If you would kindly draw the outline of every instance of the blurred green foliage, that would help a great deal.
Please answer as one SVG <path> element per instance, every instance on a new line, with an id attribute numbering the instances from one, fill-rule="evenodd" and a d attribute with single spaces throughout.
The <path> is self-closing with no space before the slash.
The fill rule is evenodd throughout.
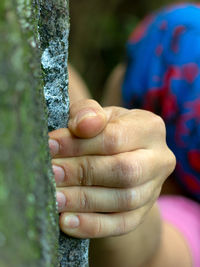
<path id="1" fill-rule="evenodd" d="M 98 99 L 102 96 L 104 82 L 116 64 L 124 60 L 125 56 L 125 46 L 127 38 L 139 21 L 150 12 L 167 4 L 182 2 L 181 0 L 176 1 L 170 0 L 142 0 L 138 1 L 134 0 L 74 0 L 70 1 L 71 17 L 70 54 L 69 58 L 71 62 L 81 74 L 92 92 L 94 97 Z"/>

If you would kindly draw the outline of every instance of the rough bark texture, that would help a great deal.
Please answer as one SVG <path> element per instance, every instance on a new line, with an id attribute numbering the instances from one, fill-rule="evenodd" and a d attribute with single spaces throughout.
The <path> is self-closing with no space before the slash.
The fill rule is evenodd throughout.
<path id="1" fill-rule="evenodd" d="M 66 67 L 67 49 L 66 45 L 69 28 L 68 24 L 67 1 L 50 0 L 0 0 L 0 34 L 1 38 L 0 57 L 0 189 L 0 267 L 28 267 L 83 266 L 87 266 L 88 246 L 88 240 L 69 239 L 67 243 L 64 234 L 60 238 L 60 250 L 58 244 L 59 232 L 55 198 L 55 190 L 48 152 L 47 140 L 47 117 L 44 111 L 43 88 L 49 107 L 49 130 L 65 126 L 67 116 L 67 76 Z M 44 88 L 41 82 L 43 73 Z M 40 71 L 42 62 L 43 72 Z M 53 37 L 65 39 L 59 40 Z M 42 50 L 40 54 L 39 45 Z M 66 35 L 62 35 L 65 31 Z"/>
<path id="2" fill-rule="evenodd" d="M 68 87 L 67 58 L 68 60 L 68 47 L 69 25 L 68 0 L 35 0 L 35 6 L 38 11 L 38 22 L 39 40 L 42 54 L 41 58 L 41 62 L 43 70 L 44 84 L 44 93 L 48 109 L 48 124 L 49 130 L 53 130 L 67 126 L 69 106 Z M 60 232 L 59 245 L 59 258 L 60 266 L 74 267 L 78 266 L 83 267 L 88 266 L 88 254 L 89 240 L 82 240 L 71 238 Z"/>
<path id="3" fill-rule="evenodd" d="M 5 267 L 50 266 L 54 267 L 58 265 L 57 258 L 58 223 L 55 202 L 55 190 L 53 184 L 53 177 L 51 171 L 47 143 L 47 130 L 46 117 L 44 113 L 40 70 L 40 59 L 35 38 L 35 34 L 37 30 L 37 26 L 34 20 L 35 16 L 31 7 L 31 1 L 15 0 L 0 0 L 0 33 L 1 38 L 0 57 L 0 161 L 0 266 Z"/>

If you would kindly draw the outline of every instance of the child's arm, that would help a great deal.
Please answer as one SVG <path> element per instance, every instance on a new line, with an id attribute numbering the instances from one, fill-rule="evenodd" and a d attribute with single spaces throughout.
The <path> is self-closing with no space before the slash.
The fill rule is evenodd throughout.
<path id="1" fill-rule="evenodd" d="M 76 105 L 76 99 L 86 99 L 88 96 L 87 90 L 82 81 L 77 75 L 77 79 L 73 80 L 74 74 L 72 69 L 71 72 L 71 77 L 70 81 L 72 89 L 70 95 L 72 103 L 75 104 L 71 110 L 71 123 L 69 124 L 70 130 L 63 129 L 54 132 L 50 134 L 51 138 L 58 141 L 62 145 L 59 147 L 63 150 L 57 152 L 58 154 L 53 153 L 54 157 L 53 163 L 60 167 L 64 169 L 67 175 L 66 179 L 65 184 L 57 184 L 59 193 L 61 191 L 65 193 L 68 200 L 60 210 L 62 212 L 61 221 L 61 226 L 62 230 L 71 235 L 79 237 L 89 237 L 93 238 L 100 237 L 102 239 L 93 239 L 91 243 L 91 250 L 90 259 L 94 263 L 90 265 L 95 267 L 102 266 L 107 267 L 105 266 L 113 267 L 111 266 L 119 267 L 123 266 L 124 267 L 141 266 L 141 264 L 145 264 L 146 260 L 148 262 L 147 266 L 149 267 L 153 254 L 156 250 L 159 251 L 158 256 L 156 253 L 155 263 L 155 267 L 159 266 L 162 253 L 166 249 L 160 251 L 156 249 L 160 246 L 161 224 L 158 209 L 156 203 L 152 209 L 144 206 L 144 211 L 139 212 L 135 205 L 135 211 L 130 206 L 130 212 L 132 212 L 132 220 L 130 220 L 123 215 L 119 216 L 118 220 L 125 219 L 124 229 L 117 229 L 114 220 L 113 223 L 113 227 L 109 230 L 105 220 L 105 226 L 102 225 L 102 228 L 97 231 L 94 228 L 98 226 L 96 221 L 95 223 L 95 217 L 90 219 L 89 215 L 87 220 L 87 214 L 85 213 L 80 213 L 80 211 L 85 212 L 90 208 L 95 211 L 94 204 L 93 202 L 97 192 L 94 186 L 94 195 L 91 194 L 91 199 L 86 191 L 79 197 L 84 196 L 85 200 L 87 199 L 86 205 L 79 207 L 78 203 L 82 206 L 83 202 L 77 201 L 72 199 L 77 196 L 78 197 L 75 190 L 78 184 L 76 186 L 76 181 L 82 179 L 75 170 L 80 170 L 79 165 L 80 164 L 82 170 L 85 170 L 84 175 L 90 175 L 87 177 L 83 177 L 83 181 L 83 186 L 80 187 L 79 192 L 84 188 L 84 183 L 87 183 L 87 179 L 95 178 L 94 167 L 96 171 L 96 177 L 97 181 L 94 183 L 101 185 L 101 183 L 108 183 L 109 176 L 110 178 L 116 172 L 116 179 L 113 180 L 113 187 L 112 185 L 112 180 L 109 188 L 117 189 L 115 184 L 115 180 L 119 178 L 119 182 L 123 183 L 123 172 L 120 172 L 120 167 L 118 172 L 117 168 L 114 169 L 110 169 L 110 164 L 115 162 L 117 159 L 117 163 L 116 167 L 121 165 L 123 168 L 124 163 L 128 154 L 122 154 L 123 157 L 118 158 L 114 155 L 108 158 L 112 159 L 110 163 L 107 161 L 106 154 L 104 164 L 100 164 L 103 157 L 99 157 L 98 154 L 102 155 L 101 148 L 105 149 L 107 147 L 99 147 L 99 152 L 97 152 L 90 158 L 91 162 L 87 161 L 89 160 L 88 153 L 92 156 L 93 152 L 88 152 L 84 152 L 84 150 L 93 150 L 97 146 L 98 149 L 98 140 L 101 140 L 102 133 L 107 126 L 108 122 L 111 125 L 115 125 L 119 120 L 119 127 L 113 128 L 114 132 L 112 132 L 112 128 L 108 128 L 104 135 L 104 138 L 113 136 L 117 137 L 117 132 L 114 130 L 120 130 L 120 119 L 124 129 L 124 134 L 120 137 L 121 141 L 116 138 L 113 139 L 114 142 L 119 145 L 118 141 L 122 142 L 122 146 L 120 149 L 126 149 L 122 147 L 129 145 L 126 144 L 124 137 L 129 135 L 129 130 L 134 140 L 138 139 L 138 151 L 140 146 L 140 142 L 149 144 L 149 148 L 152 147 L 151 149 L 147 149 L 141 148 L 145 151 L 140 156 L 139 161 L 149 163 L 147 164 L 141 165 L 141 170 L 140 177 L 141 181 L 147 179 L 147 173 L 149 176 L 149 178 L 158 175 L 162 181 L 167 177 L 166 173 L 170 173 L 172 171 L 174 164 L 174 159 L 168 149 L 161 148 L 166 146 L 164 139 L 160 139 L 160 133 L 156 139 L 150 140 L 148 141 L 148 130 L 146 135 L 143 130 L 148 129 L 148 125 L 157 124 L 157 118 L 154 122 L 154 115 L 145 117 L 149 112 L 138 111 L 138 114 L 135 118 L 137 122 L 137 127 L 134 131 L 134 115 L 132 118 L 131 112 L 113 107 L 108 108 L 104 110 L 94 102 L 82 101 Z M 72 124 L 73 119 L 78 112 L 82 109 L 88 108 L 91 106 L 94 110 L 96 109 L 100 113 L 97 118 L 89 118 L 89 121 L 82 121 L 77 130 L 76 125 Z M 79 229 L 74 229 L 74 231 L 67 229 L 64 225 L 64 219 L 67 213 L 65 212 L 73 212 L 77 213 L 77 209 L 79 210 L 80 218 L 82 218 L 82 224 Z M 111 204 L 106 199 L 109 195 L 108 196 L 102 191 L 105 197 L 102 197 L 102 208 L 98 207 L 97 209 L 102 209 L 102 213 L 107 210 L 112 209 Z M 152 135 L 157 135 L 156 131 L 160 132 L 160 126 L 155 132 L 155 127 L 149 127 Z M 141 204 L 137 203 L 142 207 L 145 197 L 145 192 L 138 200 Z M 128 139 L 126 141 L 130 143 L 130 147 L 125 150 L 130 152 L 133 149 L 133 159 L 135 154 L 133 147 Z M 84 160 L 84 153 L 86 153 L 86 160 L 87 166 L 84 166 L 84 163 L 80 163 L 80 159 L 83 158 Z M 155 196 L 155 199 L 157 195 L 150 185 L 149 189 L 153 190 L 152 193 L 153 200 Z M 69 140 L 69 135 L 70 131 L 74 134 L 73 140 Z M 116 235 L 117 232 L 124 235 L 117 237 L 111 237 L 112 235 Z M 111 114 L 113 113 L 115 118 L 112 124 Z M 91 135 L 97 136 L 96 139 L 88 139 L 88 137 L 93 137 Z M 76 149 L 72 151 L 74 144 L 76 148 L 76 141 L 78 145 Z M 82 157 L 75 157 L 79 155 L 77 153 L 83 153 Z M 109 114 L 110 118 L 105 117 L 105 112 Z M 141 133 L 138 131 L 134 132 L 139 126 Z M 92 188 L 92 183 L 90 180 L 90 191 Z M 64 206 L 67 202 L 72 206 Z M 144 214 L 148 212 L 146 211 L 149 210 L 148 214 L 145 218 Z M 91 171 L 93 168 L 93 176 L 91 176 Z M 120 208 L 119 213 L 123 211 L 123 209 L 119 207 Z M 88 142 L 88 147 L 83 144 Z M 101 203 L 98 203 L 97 199 L 96 205 L 100 205 Z M 157 155 L 156 158 L 152 157 L 153 155 Z M 101 175 L 98 175 L 98 168 Z M 95 168 L 95 164 L 99 162 L 99 163 Z M 70 183 L 74 186 L 70 188 Z M 114 149 L 113 145 L 109 148 Z M 156 183 L 153 187 L 157 188 Z M 148 206 L 151 207 L 151 201 Z M 112 218 L 110 217 L 110 222 L 112 222 Z M 158 125 L 162 126 L 159 121 Z M 106 143 L 108 147 L 110 143 Z M 106 238 L 102 238 L 105 234 Z M 141 134 L 144 134 L 143 139 Z M 84 138 L 87 138 L 85 143 Z M 146 137 L 147 138 L 146 142 L 144 142 Z M 97 162 L 97 157 L 100 159 Z M 115 200 L 120 201 L 120 198 Z M 100 261 L 102 264 L 98 265 Z M 148 123 L 151 121 L 152 119 L 152 123 Z M 94 128 L 90 128 L 91 125 Z M 93 131 L 92 135 L 90 131 Z M 95 130 L 97 134 L 94 134 Z M 76 139 L 76 135 L 79 137 Z M 107 152 L 109 156 L 109 151 L 107 151 Z M 134 179 L 134 172 L 133 174 L 133 179 Z M 103 180 L 97 180 L 103 178 Z M 120 228 L 122 225 L 120 222 Z M 151 145 L 150 141 L 153 142 Z M 135 160 L 133 164 L 134 167 Z M 131 181 L 129 179 L 129 184 Z M 86 210 L 84 211 L 84 206 Z M 162 156 L 165 155 L 165 158 Z M 110 172 L 113 171 L 113 174 Z M 143 128 L 145 124 L 145 128 Z M 83 151 L 81 152 L 81 148 Z M 166 171 L 162 171 L 166 169 Z M 134 184 L 134 180 L 132 182 Z M 187 252 L 185 255 L 187 256 Z M 128 164 L 128 157 L 127 162 Z M 79 138 L 82 137 L 82 139 Z M 103 169 L 100 168 L 103 167 Z M 102 221 L 103 224 L 103 218 Z"/>
<path id="2" fill-rule="evenodd" d="M 100 266 L 108 267 L 112 266 L 117 267 L 173 267 L 175 266 L 188 267 L 192 266 L 190 253 L 187 245 L 185 239 L 180 232 L 176 230 L 173 226 L 163 221 L 161 222 L 158 208 L 156 203 L 152 209 L 146 217 L 143 223 L 134 230 L 126 235 L 118 237 L 113 237 L 101 239 L 95 239 L 91 240 L 90 253 L 90 262 L 92 267 L 102 267 Z"/>
<path id="3" fill-rule="evenodd" d="M 69 82 L 69 91 L 70 103 L 73 104 L 73 103 L 82 99 L 87 99 L 91 98 L 91 96 L 87 87 L 85 83 L 78 73 L 77 72 L 73 67 L 71 64 L 68 64 Z"/>

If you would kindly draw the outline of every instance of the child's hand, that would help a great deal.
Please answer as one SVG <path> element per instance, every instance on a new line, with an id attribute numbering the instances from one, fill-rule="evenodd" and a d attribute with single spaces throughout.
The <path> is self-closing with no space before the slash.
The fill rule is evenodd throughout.
<path id="1" fill-rule="evenodd" d="M 120 235 L 127 233 L 137 227 L 144 219 L 145 214 L 149 211 L 159 195 L 163 183 L 173 170 L 175 165 L 175 159 L 173 153 L 167 148 L 165 137 L 165 127 L 161 118 L 149 112 L 141 110 L 127 110 L 123 108 L 113 107 L 103 108 L 96 102 L 92 100 L 83 100 L 76 103 L 71 106 L 71 118 L 69 124 L 69 129 L 62 129 L 54 131 L 50 133 L 50 148 L 53 159 L 52 161 L 57 187 L 57 198 L 60 215 L 60 226 L 63 232 L 74 237 L 87 238 L 93 238 Z"/>

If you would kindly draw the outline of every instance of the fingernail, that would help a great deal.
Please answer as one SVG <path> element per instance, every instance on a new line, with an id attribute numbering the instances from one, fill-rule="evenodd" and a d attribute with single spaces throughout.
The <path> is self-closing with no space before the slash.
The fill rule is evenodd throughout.
<path id="1" fill-rule="evenodd" d="M 75 118 L 75 124 L 77 125 L 79 123 L 84 119 L 90 117 L 96 117 L 97 115 L 97 114 L 94 110 L 88 109 L 87 110 L 83 110 L 79 112 Z"/>
<path id="2" fill-rule="evenodd" d="M 65 195 L 61 192 L 56 192 L 56 197 L 58 208 L 59 212 L 60 211 L 65 207 L 66 203 L 66 199 Z"/>
<path id="3" fill-rule="evenodd" d="M 80 221 L 78 217 L 74 215 L 69 215 L 65 217 L 64 222 L 64 226 L 67 228 L 75 228 L 79 227 L 80 223 Z"/>
<path id="4" fill-rule="evenodd" d="M 59 150 L 59 144 L 56 140 L 50 139 L 49 141 L 49 145 L 51 156 L 56 156 L 54 155 L 58 154 Z"/>
<path id="5" fill-rule="evenodd" d="M 56 183 L 62 183 L 64 181 L 65 175 L 64 169 L 62 167 L 55 165 L 52 166 L 52 167 L 55 178 Z"/>

